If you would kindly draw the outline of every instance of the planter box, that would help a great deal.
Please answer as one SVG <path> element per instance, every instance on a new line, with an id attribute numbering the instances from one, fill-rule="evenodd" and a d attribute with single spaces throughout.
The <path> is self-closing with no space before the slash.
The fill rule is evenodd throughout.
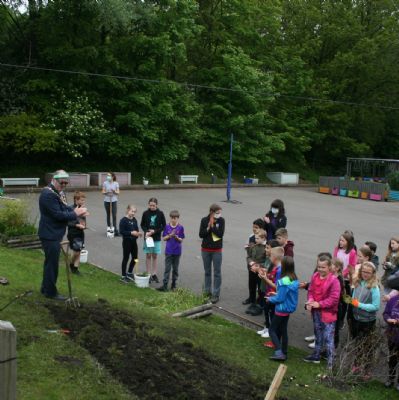
<path id="1" fill-rule="evenodd" d="M 348 197 L 359 198 L 359 191 L 357 190 L 349 190 L 348 193 Z"/>
<path id="2" fill-rule="evenodd" d="M 329 187 L 319 187 L 319 192 L 325 194 L 329 194 L 330 192 L 330 191 Z"/>
<path id="3" fill-rule="evenodd" d="M 381 201 L 382 199 L 382 195 L 380 194 L 376 194 L 370 193 L 370 200 L 377 201 Z"/>
<path id="4" fill-rule="evenodd" d="M 90 184 L 94 186 L 102 187 L 103 182 L 106 180 L 106 175 L 107 177 L 108 172 L 90 172 Z M 127 186 L 131 184 L 131 173 L 129 172 L 114 172 L 116 176 L 118 182 L 120 186 Z"/>
<path id="5" fill-rule="evenodd" d="M 339 188 L 335 187 L 334 187 L 331 192 L 332 195 L 339 195 Z"/>
<path id="6" fill-rule="evenodd" d="M 23 235 L 17 237 L 5 238 L 5 242 L 6 246 L 10 248 L 27 249 L 39 249 L 42 247 L 41 242 L 38 236 L 39 235 Z"/>
<path id="7" fill-rule="evenodd" d="M 89 187 L 90 185 L 90 175 L 88 174 L 80 173 L 76 172 L 67 173 L 69 174 L 69 185 L 67 186 L 78 188 L 82 188 Z M 45 178 L 46 184 L 50 183 L 50 182 L 53 177 L 53 173 L 46 173 Z"/>
<path id="8" fill-rule="evenodd" d="M 273 182 L 279 184 L 298 184 L 299 180 L 299 175 L 298 173 L 294 173 L 274 172 L 270 172 L 266 173 L 267 178 L 271 180 Z"/>
<path id="9" fill-rule="evenodd" d="M 340 189 L 339 195 L 345 197 L 347 196 L 347 189 Z"/>
<path id="10" fill-rule="evenodd" d="M 399 201 L 399 191 L 391 190 L 390 189 L 388 199 L 392 201 Z"/>
<path id="11" fill-rule="evenodd" d="M 366 192 L 361 192 L 361 197 L 360 195 L 361 199 L 368 199 L 368 193 Z"/>

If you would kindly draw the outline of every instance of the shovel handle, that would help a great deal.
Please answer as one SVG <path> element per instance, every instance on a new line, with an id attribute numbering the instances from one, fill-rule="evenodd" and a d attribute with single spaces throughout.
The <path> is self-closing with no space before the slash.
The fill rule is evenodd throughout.
<path id="1" fill-rule="evenodd" d="M 68 285 L 69 297 L 70 301 L 73 297 L 72 296 L 72 290 L 70 274 L 69 266 L 69 262 L 68 251 L 69 241 L 63 241 L 59 244 L 61 245 L 61 249 L 64 255 L 66 268 L 67 281 Z M 64 249 L 63 245 L 66 245 L 66 249 Z"/>

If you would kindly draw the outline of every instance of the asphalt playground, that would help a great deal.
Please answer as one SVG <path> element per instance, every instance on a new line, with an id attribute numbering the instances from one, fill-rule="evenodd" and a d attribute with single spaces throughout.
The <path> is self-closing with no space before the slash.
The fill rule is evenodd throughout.
<path id="1" fill-rule="evenodd" d="M 121 190 L 118 205 L 118 220 L 122 217 L 128 204 L 135 204 L 138 210 L 137 217 L 139 223 L 143 212 L 150 197 L 156 197 L 159 202 L 159 208 L 164 211 L 167 221 L 170 210 L 177 209 L 181 213 L 180 223 L 184 226 L 186 234 L 180 266 L 179 286 L 189 288 L 197 293 L 201 292 L 204 274 L 200 252 L 201 241 L 198 235 L 200 219 L 208 214 L 209 205 L 215 202 L 222 206 L 222 215 L 226 221 L 223 255 L 221 300 L 218 305 L 246 317 L 246 306 L 241 304 L 242 300 L 248 297 L 245 243 L 252 231 L 252 223 L 255 219 L 263 216 L 274 199 L 278 198 L 284 200 L 288 222 L 289 239 L 295 243 L 294 251 L 297 274 L 301 281 L 308 281 L 315 266 L 316 255 L 324 250 L 332 252 L 341 233 L 346 230 L 353 230 L 358 248 L 367 240 L 374 241 L 378 247 L 377 253 L 381 260 L 385 255 L 390 237 L 399 234 L 397 214 L 399 207 L 398 203 L 389 203 L 339 197 L 317 193 L 315 188 L 244 187 L 232 189 L 231 198 L 237 202 L 226 202 L 226 190 L 221 188 L 207 189 Z M 86 232 L 86 247 L 89 253 L 89 261 L 117 274 L 114 279 L 119 279 L 122 256 L 122 240 L 119 236 L 112 239 L 106 237 L 106 227 L 103 197 L 99 190 L 87 192 L 87 204 L 90 214 L 87 221 L 89 228 Z M 290 317 L 289 328 L 289 345 L 305 348 L 304 336 L 312 335 L 312 324 L 309 314 L 303 309 L 307 293 L 301 290 L 298 310 Z M 32 215 L 38 218 L 38 194 L 14 195 L 26 199 L 31 207 Z M 142 238 L 139 242 L 140 270 L 145 271 L 145 258 L 142 251 Z M 162 254 L 159 258 L 158 277 L 162 278 L 164 267 L 164 258 Z M 263 316 L 249 317 L 259 323 L 263 323 Z M 72 202 L 74 196 L 69 192 L 67 201 Z"/>

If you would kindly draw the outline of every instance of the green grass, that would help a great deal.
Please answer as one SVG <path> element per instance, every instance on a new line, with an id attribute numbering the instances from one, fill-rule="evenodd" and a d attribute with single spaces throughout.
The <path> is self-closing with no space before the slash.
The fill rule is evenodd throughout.
<path id="1" fill-rule="evenodd" d="M 18 399 L 105 399 L 136 399 L 80 346 L 61 333 L 47 332 L 59 329 L 44 305 L 46 300 L 39 294 L 43 257 L 40 251 L 25 251 L 11 250 L 0 247 L 0 276 L 6 276 L 10 282 L 9 286 L 0 286 L 0 308 L 15 296 L 27 290 L 34 290 L 33 295 L 18 300 L 0 313 L 0 319 L 11 321 L 17 330 L 18 372 Z M 162 293 L 148 289 L 141 289 L 119 284 L 117 276 L 89 265 L 83 265 L 81 277 L 72 276 L 74 293 L 82 303 L 93 302 L 100 298 L 106 299 L 112 306 L 122 309 L 145 321 L 151 328 L 151 334 L 173 340 L 189 342 L 232 364 L 245 368 L 267 388 L 279 365 L 268 360 L 271 351 L 262 347 L 261 341 L 256 333 L 215 316 L 200 320 L 176 319 L 169 317 L 172 312 L 183 310 L 201 303 L 202 299 L 185 290 L 179 290 L 174 293 Z M 368 400 L 393 398 L 395 392 L 386 390 L 381 383 L 373 382 L 355 388 L 346 392 L 338 392 L 317 382 L 317 375 L 324 372 L 323 366 L 308 365 L 300 361 L 304 354 L 301 350 L 291 348 L 289 352 L 288 371 L 278 395 L 292 399 L 321 399 L 326 400 L 339 398 Z M 67 289 L 64 268 L 60 268 L 59 289 L 61 293 L 67 293 Z M 81 365 L 60 362 L 55 359 L 60 356 L 73 357 L 81 361 Z M 291 382 L 288 378 L 293 376 L 297 377 Z M 296 384 L 310 386 L 305 388 Z"/>

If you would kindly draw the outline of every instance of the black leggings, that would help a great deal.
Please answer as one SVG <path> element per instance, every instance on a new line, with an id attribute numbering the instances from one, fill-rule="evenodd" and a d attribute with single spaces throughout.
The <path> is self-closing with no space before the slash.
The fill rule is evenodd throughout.
<path id="1" fill-rule="evenodd" d="M 128 272 L 132 273 L 138 253 L 137 242 L 136 240 L 133 240 L 129 238 L 123 238 L 122 246 L 123 248 L 122 272 L 123 277 L 124 276 L 126 275 L 127 264 L 129 259 L 129 256 L 131 256 Z"/>
<path id="2" fill-rule="evenodd" d="M 375 341 L 375 337 L 372 336 L 375 330 L 376 320 L 364 322 L 363 321 L 359 321 L 353 318 L 351 324 L 350 330 L 352 339 L 356 340 L 356 347 L 355 364 L 358 366 L 363 366 L 365 371 L 369 371 L 371 365 L 371 361 L 373 358 L 376 345 Z"/>
<path id="3" fill-rule="evenodd" d="M 395 383 L 396 373 L 399 368 L 399 345 L 394 343 L 389 340 L 388 339 L 389 357 L 389 380 L 394 383 Z"/>
<path id="4" fill-rule="evenodd" d="M 113 202 L 112 203 L 112 220 L 114 229 L 117 231 L 116 221 L 117 213 L 117 201 Z M 111 226 L 110 221 L 110 202 L 104 202 L 104 206 L 106 211 L 106 218 L 107 226 Z"/>
<path id="5" fill-rule="evenodd" d="M 257 273 L 252 272 L 248 266 L 248 279 L 249 297 L 250 303 L 256 303 L 257 295 L 257 289 L 260 285 L 260 279 Z"/>

